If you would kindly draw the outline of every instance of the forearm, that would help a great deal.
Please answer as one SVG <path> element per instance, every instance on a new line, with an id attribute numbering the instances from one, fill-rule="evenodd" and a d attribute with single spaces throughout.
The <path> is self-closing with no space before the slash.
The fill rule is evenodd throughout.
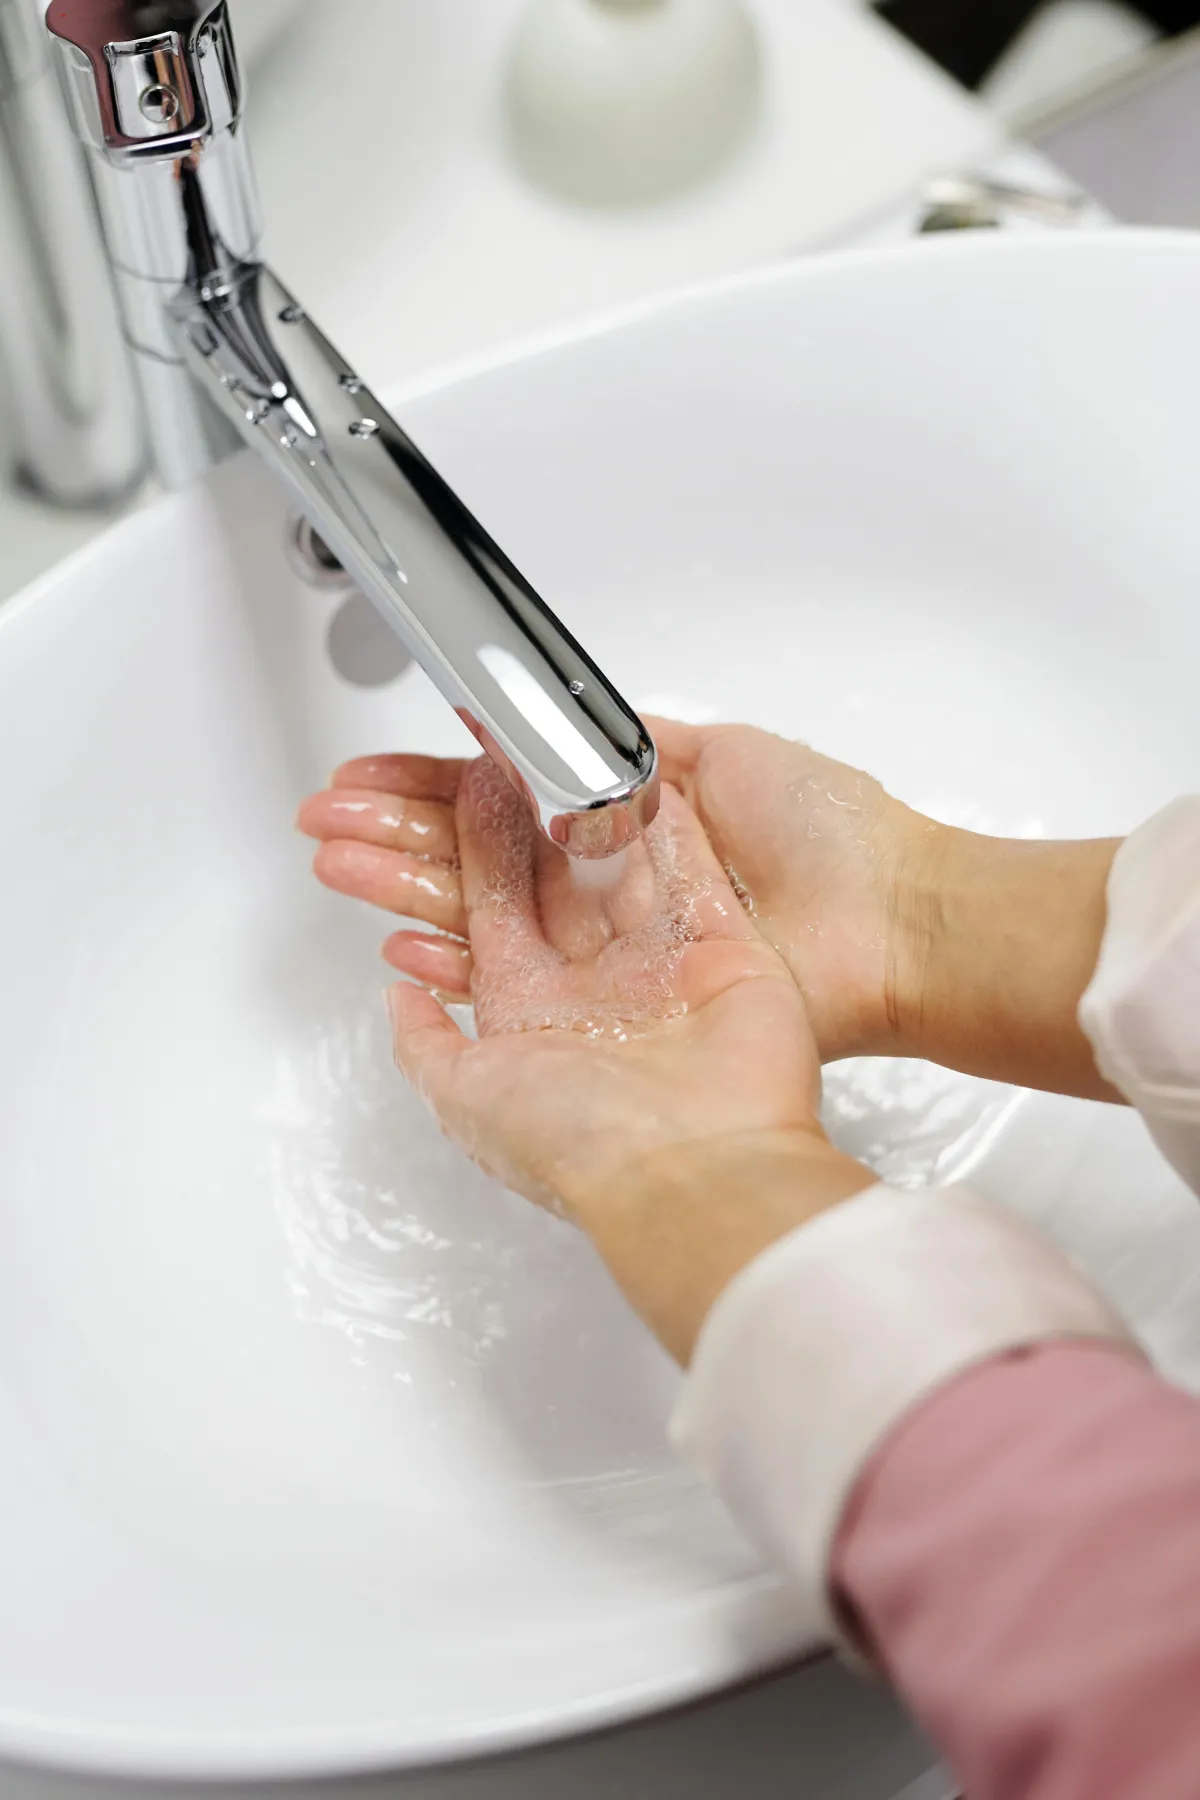
<path id="1" fill-rule="evenodd" d="M 815 1132 L 782 1132 L 718 1138 L 673 1147 L 630 1167 L 595 1191 L 572 1197 L 570 1212 L 591 1238 L 627 1299 L 676 1360 L 686 1367 L 703 1321 L 728 1284 L 765 1249 L 829 1208 L 873 1184 L 874 1177 L 865 1167 L 834 1149 Z"/>
<path id="2" fill-rule="evenodd" d="M 1106 885 L 1119 839 L 1059 843 L 996 839 L 938 826 L 897 883 L 897 932 L 891 991 L 891 1025 L 902 1054 L 921 1057 L 983 1077 L 1092 1098 L 1118 1100 L 1122 1097 L 1100 1076 L 1078 1018 L 1078 1003 L 1095 970 L 1106 921 Z"/>

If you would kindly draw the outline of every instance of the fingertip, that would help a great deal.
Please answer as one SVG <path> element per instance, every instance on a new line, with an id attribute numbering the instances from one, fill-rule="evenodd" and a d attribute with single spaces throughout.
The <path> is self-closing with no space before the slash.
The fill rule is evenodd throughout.
<path id="1" fill-rule="evenodd" d="M 313 823 L 315 811 L 321 799 L 321 794 L 310 794 L 301 801 L 294 818 L 294 828 L 302 834 L 311 838 L 320 836 Z"/>
<path id="2" fill-rule="evenodd" d="M 445 863 L 426 859 L 409 852 L 389 849 L 357 838 L 334 837 L 322 839 L 314 853 L 312 868 L 317 880 L 333 891 L 403 917 L 421 921 L 439 931 L 446 931 L 462 937 L 466 929 L 460 873 Z"/>
<path id="3" fill-rule="evenodd" d="M 462 1034 L 441 1003 L 427 988 L 410 981 L 401 981 L 389 985 L 384 991 L 385 1004 L 392 1030 L 398 1064 L 407 1072 L 414 1060 L 419 1060 L 420 1041 L 430 1034 L 435 1038 L 462 1039 Z"/>
<path id="4" fill-rule="evenodd" d="M 402 981 L 388 985 L 384 991 L 384 1001 L 392 1031 L 397 1060 L 401 1065 L 401 1050 L 406 1041 L 417 1031 L 430 1028 L 437 1029 L 449 1019 L 440 1004 L 428 990 L 418 984 L 408 981 Z"/>
<path id="5" fill-rule="evenodd" d="M 446 1129 L 446 1113 L 452 1097 L 453 1071 L 468 1042 L 438 999 L 427 989 L 403 980 L 385 989 L 385 1003 L 390 1021 L 395 1064 L 419 1096 L 424 1099 Z"/>
<path id="6" fill-rule="evenodd" d="M 389 936 L 381 947 L 383 957 L 392 967 L 425 986 L 459 1000 L 470 996 L 472 962 L 468 947 L 459 940 L 446 936 L 401 930 Z"/>
<path id="7" fill-rule="evenodd" d="M 319 840 L 313 853 L 311 866 L 313 873 L 319 881 L 326 885 L 332 885 L 329 879 L 331 855 L 329 842 L 323 840 Z"/>
<path id="8" fill-rule="evenodd" d="M 330 785 L 337 788 L 354 787 L 380 791 L 411 799 L 454 803 L 465 762 L 460 759 L 433 757 L 423 754 L 402 752 L 360 757 L 341 764 L 333 772 Z"/>
<path id="9" fill-rule="evenodd" d="M 397 755 L 368 755 L 350 759 L 337 765 L 328 777 L 327 790 L 335 790 L 349 787 L 360 788 L 372 788 L 387 792 L 396 791 L 401 763 Z"/>
<path id="10" fill-rule="evenodd" d="M 425 990 L 407 981 L 388 983 L 383 992 L 384 1003 L 394 1035 L 398 1035 L 408 1029 L 417 996 L 424 994 Z"/>
<path id="11" fill-rule="evenodd" d="M 348 892 L 343 866 L 345 859 L 341 840 L 319 838 L 312 856 L 312 870 L 318 881 L 335 892 L 344 893 Z"/>

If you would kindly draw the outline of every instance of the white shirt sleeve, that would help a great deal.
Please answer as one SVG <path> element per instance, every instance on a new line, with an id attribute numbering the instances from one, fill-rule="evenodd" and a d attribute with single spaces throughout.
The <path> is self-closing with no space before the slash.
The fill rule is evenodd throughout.
<path id="1" fill-rule="evenodd" d="M 1001 1352 L 1059 1337 L 1102 1339 L 1138 1352 L 1120 1319 L 1058 1249 L 1016 1216 L 959 1188 L 900 1191 L 880 1185 L 831 1209 L 774 1245 L 743 1270 L 719 1298 L 703 1327 L 671 1429 L 676 1446 L 713 1480 L 733 1515 L 797 1586 L 799 1621 L 811 1641 L 832 1641 L 836 1634 L 827 1599 L 825 1572 L 840 1517 L 858 1476 L 889 1429 L 920 1399 L 963 1370 Z"/>
<path id="2" fill-rule="evenodd" d="M 826 1567 L 841 1514 L 860 1473 L 888 1431 L 919 1399 L 973 1364 L 1001 1352 L 1060 1337 L 1101 1339 L 1139 1354 L 1123 1324 L 1063 1255 L 1018 1218 L 957 1188 L 904 1193 L 878 1186 L 831 1210 L 763 1253 L 720 1296 L 702 1330 L 672 1430 L 677 1445 L 713 1479 L 736 1518 L 798 1586 L 801 1623 L 812 1640 L 837 1638 L 826 1595 Z M 1117 854 L 1109 885 L 1109 915 L 1097 971 L 1079 1010 L 1101 1071 L 1142 1112 L 1155 1139 L 1180 1173 L 1200 1193 L 1200 796 L 1176 802 L 1130 837 Z"/>
<path id="3" fill-rule="evenodd" d="M 1108 919 L 1096 973 L 1080 1004 L 1080 1022 L 1093 1047 L 1098 1069 L 1142 1114 L 1162 1152 L 1194 1190 L 1200 1194 L 1200 795 L 1175 801 L 1127 839 L 1115 858 L 1108 889 Z"/>

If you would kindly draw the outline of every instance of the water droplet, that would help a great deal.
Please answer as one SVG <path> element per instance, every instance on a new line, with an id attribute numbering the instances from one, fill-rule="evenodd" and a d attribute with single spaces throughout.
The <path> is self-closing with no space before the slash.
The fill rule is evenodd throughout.
<path id="1" fill-rule="evenodd" d="M 305 318 L 304 308 L 295 303 L 290 303 L 281 309 L 279 316 L 280 321 L 286 324 L 292 324 L 302 322 Z"/>
<path id="2" fill-rule="evenodd" d="M 346 372 L 339 377 L 339 384 L 342 389 L 349 394 L 356 394 L 360 392 L 364 384 L 361 378 L 354 374 Z"/>
<path id="3" fill-rule="evenodd" d="M 261 424 L 267 419 L 271 412 L 270 404 L 265 400 L 259 399 L 246 409 L 245 416 L 248 422 L 255 424 Z"/>
<path id="4" fill-rule="evenodd" d="M 572 680 L 569 684 L 569 690 L 571 694 L 577 697 L 583 694 L 585 690 L 585 684 L 580 680 Z"/>
<path id="5" fill-rule="evenodd" d="M 744 910 L 752 917 L 757 916 L 756 904 L 752 895 L 745 885 L 732 865 L 727 862 L 724 866 L 725 873 L 736 898 Z"/>
<path id="6" fill-rule="evenodd" d="M 368 439 L 379 433 L 380 427 L 375 420 L 368 418 L 362 418 L 352 422 L 349 427 L 350 434 L 357 439 Z"/>

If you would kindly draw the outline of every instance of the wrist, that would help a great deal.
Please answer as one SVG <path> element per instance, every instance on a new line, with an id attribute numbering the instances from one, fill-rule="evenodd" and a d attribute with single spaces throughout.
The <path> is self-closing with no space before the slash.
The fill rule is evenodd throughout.
<path id="1" fill-rule="evenodd" d="M 1115 1098 L 1099 1074 L 1077 1017 L 1078 1003 L 1095 969 L 1107 918 L 1106 885 L 1119 840 L 1064 842 L 999 839 L 926 822 L 928 829 L 911 833 L 907 853 L 898 863 L 893 906 L 894 931 L 888 1013 L 896 1054 L 924 1057 L 984 1077 L 1098 1098 Z"/>
<path id="2" fill-rule="evenodd" d="M 875 1183 L 871 1171 L 837 1150 L 814 1129 L 736 1134 L 662 1148 L 624 1167 L 597 1194 L 574 1205 L 573 1215 L 592 1240 L 627 1297 L 676 1360 L 686 1365 L 705 1316 L 730 1281 L 765 1249 L 831 1207 Z"/>
<path id="3" fill-rule="evenodd" d="M 892 840 L 896 843 L 888 901 L 889 931 L 884 1007 L 891 1055 L 926 1056 L 932 1009 L 942 1010 L 952 945 L 963 932 L 960 904 L 950 896 L 958 896 L 962 885 L 960 870 L 968 834 L 905 809 L 905 819 Z"/>

